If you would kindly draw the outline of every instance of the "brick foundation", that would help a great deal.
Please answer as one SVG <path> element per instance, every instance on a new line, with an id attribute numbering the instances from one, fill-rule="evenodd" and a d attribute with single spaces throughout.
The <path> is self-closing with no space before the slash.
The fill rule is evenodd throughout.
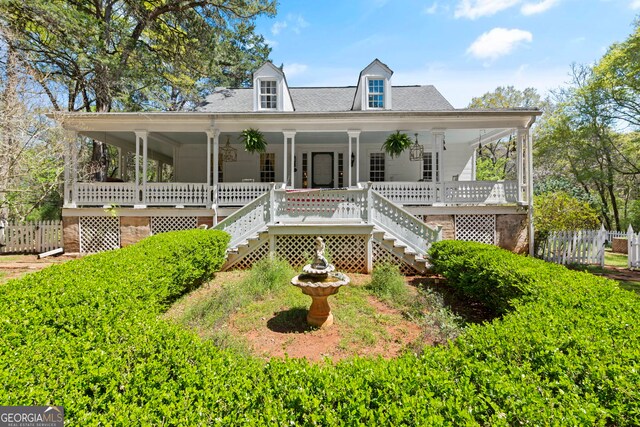
<path id="1" fill-rule="evenodd" d="M 63 247 L 65 252 L 72 253 L 76 253 L 80 252 L 79 220 L 79 217 L 62 217 L 63 229 Z"/>
<path id="2" fill-rule="evenodd" d="M 506 214 L 502 215 L 496 215 L 496 244 L 500 247 L 519 254 L 528 253 L 529 248 L 528 229 L 528 219 L 526 214 Z"/>
<path id="3" fill-rule="evenodd" d="M 135 243 L 151 235 L 150 221 L 150 217 L 120 217 L 121 247 L 125 247 Z"/>

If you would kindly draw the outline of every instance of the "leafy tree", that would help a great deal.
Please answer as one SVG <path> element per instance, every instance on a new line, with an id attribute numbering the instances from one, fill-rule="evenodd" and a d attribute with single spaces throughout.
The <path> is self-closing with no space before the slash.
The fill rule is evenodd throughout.
<path id="1" fill-rule="evenodd" d="M 607 95 L 602 88 L 594 84 L 593 70 L 589 67 L 581 66 L 573 66 L 573 85 L 556 93 L 556 105 L 537 132 L 536 151 L 536 162 L 553 175 L 558 176 L 569 175 L 575 184 L 581 187 L 588 196 L 597 200 L 601 216 L 608 229 L 622 229 L 622 224 L 620 198 L 627 201 L 632 195 L 634 186 L 637 186 L 637 175 L 633 173 L 634 165 L 638 158 L 638 151 L 627 136 L 616 133 L 614 119 L 608 114 L 605 99 Z"/>
<path id="2" fill-rule="evenodd" d="M 62 136 L 59 128 L 53 127 L 39 115 L 36 106 L 42 95 L 26 80 L 12 50 L 6 46 L 0 52 L 0 138 L 0 219 L 18 220 L 31 219 L 51 219 L 59 217 L 58 205 L 60 197 L 59 186 L 62 170 Z"/>
<path id="3" fill-rule="evenodd" d="M 557 231 L 580 230 L 590 230 L 600 228 L 600 219 L 597 211 L 586 202 L 581 201 L 562 191 L 545 193 L 540 195 L 534 196 L 534 204 L 535 252 L 538 253 L 539 248 L 545 243 L 550 232 Z"/>
<path id="4" fill-rule="evenodd" d="M 515 163 L 516 141 L 513 135 L 496 142 L 485 144 L 478 148 L 478 154 L 476 166 L 476 175 L 478 180 L 494 180 L 515 179 Z M 472 98 L 468 108 L 526 108 L 530 109 L 539 108 L 546 109 L 549 101 L 542 98 L 535 88 L 529 87 L 521 91 L 512 86 L 500 86 L 492 92 L 488 92 L 481 96 Z"/>
<path id="5" fill-rule="evenodd" d="M 270 51 L 262 36 L 255 34 L 254 20 L 257 15 L 275 13 L 275 2 L 271 0 L 98 0 L 89 2 L 72 0 L 5 0 L 0 3 L 0 30 L 5 41 L 17 54 L 19 60 L 36 82 L 42 86 L 53 108 L 60 111 L 91 111 L 104 112 L 116 109 L 141 110 L 174 110 L 192 107 L 198 99 L 217 85 L 245 85 L 253 69 L 267 58 Z M 100 179 L 106 178 L 107 149 L 97 140 L 93 146 L 93 160 L 101 167 Z"/>
<path id="6" fill-rule="evenodd" d="M 636 129 L 640 128 L 640 19 L 637 19 L 632 33 L 624 42 L 613 44 L 596 66 L 594 70 L 595 77 L 594 84 L 599 86 L 605 91 L 606 111 L 611 117 L 627 123 Z"/>

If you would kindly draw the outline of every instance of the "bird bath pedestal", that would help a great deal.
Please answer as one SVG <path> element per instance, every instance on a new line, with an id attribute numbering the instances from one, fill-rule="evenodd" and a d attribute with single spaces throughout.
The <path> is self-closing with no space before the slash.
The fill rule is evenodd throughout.
<path id="1" fill-rule="evenodd" d="M 304 294 L 308 295 L 313 299 L 307 315 L 307 324 L 321 328 L 330 327 L 333 323 L 333 316 L 327 298 L 331 295 L 336 294 L 341 286 L 347 285 L 350 281 L 349 277 L 342 273 L 334 271 L 335 267 L 329 263 L 324 256 L 324 243 L 319 236 L 316 240 L 316 256 L 312 264 L 305 265 L 303 269 L 304 273 L 294 277 L 291 281 L 292 284 L 300 288 Z"/>

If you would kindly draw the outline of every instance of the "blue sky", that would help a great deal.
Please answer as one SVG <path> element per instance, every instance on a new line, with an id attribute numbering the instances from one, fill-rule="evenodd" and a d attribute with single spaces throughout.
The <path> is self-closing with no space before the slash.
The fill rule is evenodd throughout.
<path id="1" fill-rule="evenodd" d="M 478 96 L 501 85 L 513 85 L 520 89 L 531 86 L 543 93 L 568 81 L 571 63 L 591 64 L 599 59 L 613 42 L 622 41 L 632 32 L 634 18 L 640 15 L 640 0 L 368 0 L 281 0 L 276 18 L 259 18 L 258 28 L 272 47 L 271 58 L 276 65 L 284 64 L 289 86 L 343 86 L 356 84 L 358 73 L 376 57 L 395 71 L 392 80 L 394 85 L 434 84 L 455 107 L 465 108 L 473 96 Z"/>

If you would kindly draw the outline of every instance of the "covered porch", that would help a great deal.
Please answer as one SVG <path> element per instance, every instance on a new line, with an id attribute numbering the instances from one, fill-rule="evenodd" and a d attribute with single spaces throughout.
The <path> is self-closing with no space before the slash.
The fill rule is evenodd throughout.
<path id="1" fill-rule="evenodd" d="M 162 120 L 160 112 L 128 121 L 114 121 L 112 114 L 99 121 L 92 115 L 75 129 L 68 148 L 65 172 L 65 207 L 199 207 L 208 209 L 242 207 L 272 189 L 303 190 L 318 188 L 371 188 L 395 204 L 411 206 L 488 205 L 527 205 L 530 199 L 531 155 L 528 126 L 522 115 L 496 118 L 482 114 L 467 119 L 448 122 L 425 118 L 406 120 L 396 118 L 389 123 L 379 120 L 327 124 L 318 122 L 319 117 L 298 124 L 291 120 L 247 121 L 225 116 L 212 120 L 206 115 L 207 128 L 200 122 L 185 126 L 185 117 L 205 119 L 202 114 L 172 114 L 184 119 Z M 504 181 L 477 181 L 475 167 L 477 147 L 512 135 L 515 139 L 515 179 Z M 96 139 L 114 147 L 118 153 L 113 164 L 116 174 L 107 182 L 89 182 L 78 173 L 78 141 L 80 137 Z M 393 159 L 381 149 L 385 138 L 397 130 L 407 133 L 423 151 L 421 158 L 411 160 L 409 150 Z M 239 140 L 240 131 L 250 127 L 261 129 L 267 142 L 266 153 L 247 153 Z"/>

